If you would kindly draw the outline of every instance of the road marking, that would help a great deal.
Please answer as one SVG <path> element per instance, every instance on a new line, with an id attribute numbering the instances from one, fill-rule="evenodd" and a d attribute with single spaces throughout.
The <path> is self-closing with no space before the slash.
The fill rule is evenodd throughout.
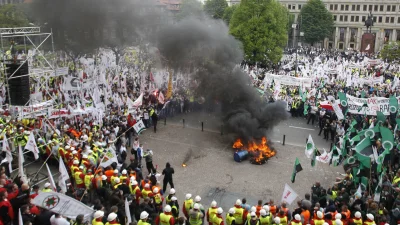
<path id="1" fill-rule="evenodd" d="M 315 129 L 306 128 L 302 127 L 290 126 L 288 127 L 293 128 L 299 129 L 308 130 L 315 131 Z"/>

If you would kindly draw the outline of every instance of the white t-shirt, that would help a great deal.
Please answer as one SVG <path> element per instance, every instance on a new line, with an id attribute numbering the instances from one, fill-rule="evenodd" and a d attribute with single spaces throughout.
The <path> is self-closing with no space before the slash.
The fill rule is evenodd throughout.
<path id="1" fill-rule="evenodd" d="M 54 214 L 50 219 L 51 225 L 70 225 L 70 224 L 65 218 L 59 217 L 61 218 L 56 218 Z"/>

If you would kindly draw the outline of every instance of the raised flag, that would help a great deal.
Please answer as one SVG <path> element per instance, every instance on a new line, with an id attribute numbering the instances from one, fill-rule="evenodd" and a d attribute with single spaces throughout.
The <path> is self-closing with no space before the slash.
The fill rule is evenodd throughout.
<path id="1" fill-rule="evenodd" d="M 4 135 L 2 145 L 2 152 L 3 150 L 6 154 L 6 158 L 2 161 L 2 164 L 5 160 L 6 161 L 8 162 L 9 170 L 10 174 L 12 171 L 12 164 L 13 158 L 6 135 Z"/>
<path id="2" fill-rule="evenodd" d="M 311 134 L 309 134 L 309 138 L 308 136 L 305 152 L 305 156 L 306 154 L 307 158 L 310 158 L 313 154 L 313 150 L 314 152 L 315 146 L 313 140 L 311 136 Z"/>
<path id="3" fill-rule="evenodd" d="M 83 214 L 84 216 L 84 221 L 89 221 L 94 213 L 94 210 L 85 204 L 75 199 L 60 193 L 54 192 L 40 192 L 39 195 L 32 199 L 32 204 L 61 215 L 70 219 L 75 220 L 78 215 Z"/>
<path id="4" fill-rule="evenodd" d="M 158 101 L 160 104 L 164 104 L 165 102 L 164 96 L 162 92 L 163 91 L 159 91 Z"/>
<path id="5" fill-rule="evenodd" d="M 294 183 L 295 181 L 295 180 L 297 173 L 303 170 L 298 158 L 296 156 L 296 160 L 295 161 L 293 170 L 291 178 L 291 182 Z"/>
<path id="6" fill-rule="evenodd" d="M 129 205 L 129 203 L 126 197 L 125 200 L 125 213 L 127 218 L 127 222 L 129 225 L 132 221 L 130 210 Z"/>
<path id="7" fill-rule="evenodd" d="M 394 145 L 394 136 L 390 129 L 389 129 L 385 127 L 379 127 L 381 136 L 382 136 L 382 146 L 384 149 L 388 149 L 389 151 L 393 149 Z"/>
<path id="8" fill-rule="evenodd" d="M 101 167 L 105 168 L 115 162 L 118 163 L 117 157 L 115 153 L 112 149 L 108 148 L 104 153 L 104 155 L 102 159 L 101 160 L 99 167 Z"/>
<path id="9" fill-rule="evenodd" d="M 380 201 L 380 197 L 382 189 L 382 184 L 383 176 L 386 172 L 385 169 L 386 171 L 386 167 L 383 172 L 380 175 L 378 184 L 375 189 L 374 197 L 374 201 L 379 203 Z"/>
<path id="10" fill-rule="evenodd" d="M 315 149 L 314 149 L 311 161 L 311 165 L 313 168 L 316 164 L 317 159 L 316 161 L 317 154 L 317 151 L 319 150 Z"/>
<path id="11" fill-rule="evenodd" d="M 133 127 L 135 130 L 137 134 L 139 134 L 146 129 L 146 128 L 142 120 L 138 120 L 140 121 L 136 121 L 138 122 L 134 124 Z"/>
<path id="12" fill-rule="evenodd" d="M 39 157 L 39 152 L 34 136 L 32 131 L 29 136 L 29 138 L 27 144 L 25 146 L 25 150 L 29 150 L 29 151 L 33 152 L 35 160 L 37 160 Z"/>
<path id="13" fill-rule="evenodd" d="M 386 119 L 386 116 L 380 111 L 376 111 L 377 117 L 377 123 L 378 125 L 380 121 L 382 124 L 385 123 Z"/>
<path id="14" fill-rule="evenodd" d="M 338 94 L 341 106 L 343 107 L 347 107 L 348 103 L 347 105 L 347 98 L 345 93 L 339 92 L 338 93 Z"/>
<path id="15" fill-rule="evenodd" d="M 67 192 L 67 189 L 66 182 L 69 178 L 70 180 L 68 172 L 62 159 L 60 155 L 59 160 L 59 169 L 60 175 L 58 179 L 58 184 L 61 189 L 63 193 Z"/>
<path id="16" fill-rule="evenodd" d="M 22 216 L 21 212 L 21 208 L 19 208 L 18 211 L 18 225 L 24 225 Z"/>
<path id="17" fill-rule="evenodd" d="M 336 146 L 337 145 L 334 145 L 331 151 L 332 155 L 332 162 L 335 167 L 339 165 L 340 161 L 341 151 L 338 150 Z"/>
<path id="18" fill-rule="evenodd" d="M 139 97 L 132 103 L 134 108 L 136 108 L 140 107 L 143 103 L 143 93 L 141 93 Z"/>
<path id="19" fill-rule="evenodd" d="M 285 184 L 285 187 L 282 195 L 281 202 L 285 202 L 290 205 L 298 196 L 298 194 L 287 184 Z"/>
<path id="20" fill-rule="evenodd" d="M 392 113 L 396 113 L 398 108 L 398 102 L 397 98 L 393 97 L 395 96 L 390 96 L 389 101 L 389 112 Z"/>
<path id="21" fill-rule="evenodd" d="M 324 151 L 320 156 L 316 156 L 316 160 L 323 163 L 329 163 L 331 158 L 332 154 L 328 154 L 325 149 L 322 150 Z"/>
<path id="22" fill-rule="evenodd" d="M 24 166 L 23 168 L 24 159 L 23 152 L 21 147 L 19 144 L 19 151 L 18 149 L 19 153 L 18 161 L 19 169 L 19 175 L 21 179 L 23 182 L 24 183 L 28 183 L 26 175 L 24 173 Z"/>
<path id="23" fill-rule="evenodd" d="M 49 175 L 48 179 L 50 184 L 53 191 L 57 192 L 57 188 L 54 181 L 53 176 L 50 170 L 50 168 L 49 168 L 47 163 L 46 162 L 46 166 L 48 173 L 48 177 Z"/>

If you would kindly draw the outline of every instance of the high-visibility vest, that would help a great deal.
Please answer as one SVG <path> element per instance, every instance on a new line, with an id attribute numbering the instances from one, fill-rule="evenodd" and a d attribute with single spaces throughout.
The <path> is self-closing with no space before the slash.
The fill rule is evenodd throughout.
<path id="1" fill-rule="evenodd" d="M 147 198 L 151 192 L 151 190 L 148 190 L 144 189 L 143 188 L 142 193 L 143 198 Z"/>
<path id="2" fill-rule="evenodd" d="M 162 198 L 160 193 L 158 193 L 154 195 L 155 203 L 157 204 L 161 204 L 162 202 Z"/>
<path id="3" fill-rule="evenodd" d="M 75 174 L 75 178 L 76 184 L 79 184 L 77 185 L 84 183 L 82 179 L 81 180 L 80 175 L 83 173 L 81 171 L 77 171 Z"/>
<path id="4" fill-rule="evenodd" d="M 79 168 L 80 167 L 76 166 L 72 165 L 70 169 L 71 171 L 72 176 L 75 176 L 75 170 Z"/>
<path id="5" fill-rule="evenodd" d="M 235 206 L 234 210 L 235 208 L 235 212 L 234 215 L 236 224 L 243 224 L 244 220 L 243 222 L 243 217 L 244 209 L 242 208 L 236 208 Z"/>
<path id="6" fill-rule="evenodd" d="M 212 208 L 212 207 L 208 209 L 208 213 L 209 217 L 208 222 L 213 222 L 213 218 L 217 213 L 217 208 Z"/>
<path id="7" fill-rule="evenodd" d="M 112 223 L 108 222 L 104 225 L 122 225 L 120 223 L 116 223 L 110 224 Z"/>
<path id="8" fill-rule="evenodd" d="M 273 215 L 277 214 L 276 213 L 276 209 L 278 208 L 274 205 L 270 205 L 269 208 L 270 206 L 270 213 Z"/>
<path id="9" fill-rule="evenodd" d="M 117 176 L 113 176 L 115 175 L 111 176 L 110 182 L 111 180 L 111 185 L 114 186 L 115 184 L 115 183 L 114 179 L 119 177 Z"/>
<path id="10" fill-rule="evenodd" d="M 160 220 L 160 225 L 170 225 L 170 220 L 172 217 L 172 215 L 167 215 L 163 213 L 161 213 L 159 218 Z"/>
<path id="11" fill-rule="evenodd" d="M 291 221 L 291 225 L 302 225 L 302 223 L 301 222 L 297 222 Z"/>
<path id="12" fill-rule="evenodd" d="M 198 211 L 196 215 L 190 214 L 189 219 L 189 221 L 190 225 L 201 225 L 202 223 L 202 219 L 200 217 L 200 211 L 199 213 Z"/>
<path id="13" fill-rule="evenodd" d="M 150 223 L 140 220 L 139 220 L 137 224 L 138 225 L 150 225 Z"/>
<path id="14" fill-rule="evenodd" d="M 131 194 L 135 195 L 137 191 L 138 189 L 139 191 L 139 188 L 136 184 L 134 189 L 133 187 L 132 189 L 132 185 L 129 186 Z"/>
<path id="15" fill-rule="evenodd" d="M 396 176 L 393 180 L 394 181 L 391 183 L 396 184 L 399 182 L 400 182 L 400 177 L 398 177 Z"/>
<path id="16" fill-rule="evenodd" d="M 128 178 L 127 176 L 123 175 L 121 175 L 120 178 L 121 183 L 125 183 Z"/>
<path id="17" fill-rule="evenodd" d="M 119 183 L 113 186 L 114 190 L 118 188 L 122 183 Z"/>
<path id="18" fill-rule="evenodd" d="M 42 192 L 51 192 L 53 191 L 49 188 L 46 188 L 42 189 Z"/>
<path id="19" fill-rule="evenodd" d="M 260 219 L 260 224 L 263 225 L 268 225 L 272 224 L 272 219 L 271 215 L 266 215 L 268 216 L 260 216 L 259 221 Z"/>
<path id="20" fill-rule="evenodd" d="M 187 213 L 189 213 L 189 211 L 191 208 L 193 203 L 193 199 L 189 199 L 184 201 L 184 206 Z"/>
<path id="21" fill-rule="evenodd" d="M 177 217 L 176 215 L 175 219 L 178 219 L 179 215 L 179 211 L 176 205 L 174 205 L 171 207 L 171 212 L 174 212 L 172 210 L 175 209 L 177 213 Z"/>
<path id="22" fill-rule="evenodd" d="M 85 185 L 86 189 L 90 189 L 91 185 L 91 182 L 94 176 L 95 175 L 85 175 L 84 180 Z"/>
<path id="23" fill-rule="evenodd" d="M 246 221 L 247 223 L 247 225 L 251 225 L 251 219 Z M 259 225 L 260 223 L 260 222 L 257 218 L 257 222 L 256 225 Z"/>
<path id="24" fill-rule="evenodd" d="M 353 221 L 354 224 L 358 225 L 362 225 L 363 223 L 362 219 L 360 218 L 354 218 Z"/>
<path id="25" fill-rule="evenodd" d="M 314 225 L 322 225 L 326 222 L 325 221 L 324 219 L 314 219 L 313 222 L 314 220 Z"/>
<path id="26" fill-rule="evenodd" d="M 216 215 L 214 215 L 212 219 L 212 225 L 219 225 L 222 223 L 220 222 L 224 222 L 222 221 L 224 220 Z"/>
<path id="27" fill-rule="evenodd" d="M 280 217 L 280 224 L 285 225 L 289 224 L 288 223 L 287 217 L 285 215 L 284 217 Z"/>
<path id="28" fill-rule="evenodd" d="M 226 216 L 226 221 L 227 225 L 232 225 L 233 221 L 235 221 L 235 220 L 234 216 L 228 213 Z"/>
<path id="29" fill-rule="evenodd" d="M 92 221 L 92 225 L 103 225 L 105 224 L 101 221 L 96 221 L 96 219 L 93 219 Z"/>
<path id="30" fill-rule="evenodd" d="M 375 225 L 376 224 L 375 221 L 365 221 L 364 223 L 367 225 Z"/>
<path id="31" fill-rule="evenodd" d="M 165 198 L 166 204 L 169 204 L 171 201 L 171 199 L 173 195 L 169 195 Z"/>
<path id="32" fill-rule="evenodd" d="M 288 210 L 290 209 L 281 207 L 280 210 L 284 211 L 284 215 L 287 216 L 288 216 Z"/>

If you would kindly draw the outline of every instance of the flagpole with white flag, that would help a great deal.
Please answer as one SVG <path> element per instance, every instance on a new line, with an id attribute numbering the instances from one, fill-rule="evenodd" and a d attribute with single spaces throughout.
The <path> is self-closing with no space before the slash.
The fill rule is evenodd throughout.
<path id="1" fill-rule="evenodd" d="M 46 166 L 48 173 L 49 177 L 48 179 L 51 185 L 53 191 L 57 192 L 57 188 L 54 181 L 53 176 L 49 168 L 47 163 L 46 162 Z"/>
<path id="2" fill-rule="evenodd" d="M 9 169 L 10 174 L 12 171 L 12 164 L 13 158 L 9 145 L 6 135 L 4 135 L 2 146 L 2 151 L 6 152 L 6 157 L 1 163 L 5 162 L 4 161 L 5 159 L 8 163 Z"/>
<path id="3" fill-rule="evenodd" d="M 313 154 L 315 150 L 315 145 L 311 136 L 311 134 L 309 134 L 309 138 L 308 136 L 305 152 L 305 156 L 306 154 L 307 158 L 311 158 L 311 157 Z"/>
<path id="4" fill-rule="evenodd" d="M 60 175 L 58 179 L 58 184 L 60 187 L 63 193 L 66 193 L 67 191 L 66 181 L 69 179 L 70 179 L 68 173 L 68 172 L 62 159 L 60 155 L 59 160 L 59 169 Z"/>
<path id="5" fill-rule="evenodd" d="M 24 225 L 21 212 L 21 208 L 19 208 L 18 217 L 18 224 L 20 225 Z"/>
<path id="6" fill-rule="evenodd" d="M 125 200 L 125 213 L 127 218 L 127 222 L 129 225 L 132 221 L 130 210 L 129 205 L 129 203 L 126 197 Z"/>
<path id="7" fill-rule="evenodd" d="M 34 136 L 32 131 L 29 136 L 28 142 L 27 143 L 24 149 L 33 152 L 35 160 L 37 160 L 39 157 L 39 152 Z"/>
<path id="8" fill-rule="evenodd" d="M 290 205 L 298 196 L 298 194 L 287 184 L 285 184 L 285 187 L 282 195 L 281 202 L 285 202 Z"/>
<path id="9" fill-rule="evenodd" d="M 19 175 L 21 179 L 23 182 L 24 183 L 28 183 L 27 180 L 26 176 L 25 176 L 24 172 L 23 168 L 24 169 L 23 165 L 24 161 L 24 158 L 21 145 L 19 145 L 19 156 L 18 160 L 19 164 Z"/>

